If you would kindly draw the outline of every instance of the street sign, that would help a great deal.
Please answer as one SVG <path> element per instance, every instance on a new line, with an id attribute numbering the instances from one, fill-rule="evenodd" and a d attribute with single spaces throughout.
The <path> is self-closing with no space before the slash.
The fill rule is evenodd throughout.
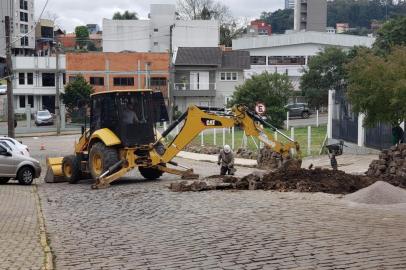
<path id="1" fill-rule="evenodd" d="M 260 114 L 261 115 L 265 114 L 266 110 L 266 108 L 264 104 L 262 103 L 257 103 L 255 109 L 256 113 Z"/>

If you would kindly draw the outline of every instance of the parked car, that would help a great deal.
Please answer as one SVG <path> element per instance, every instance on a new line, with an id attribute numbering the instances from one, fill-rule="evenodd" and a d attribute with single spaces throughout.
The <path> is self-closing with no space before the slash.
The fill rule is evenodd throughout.
<path id="1" fill-rule="evenodd" d="M 0 85 L 0 95 L 5 95 L 7 92 L 7 86 L 5 85 Z"/>
<path id="2" fill-rule="evenodd" d="M 53 123 L 54 123 L 52 114 L 47 110 L 42 110 L 44 111 L 38 111 L 35 116 L 35 123 L 37 126 L 44 125 L 53 125 Z"/>
<path id="3" fill-rule="evenodd" d="M 5 184 L 11 179 L 16 179 L 20 184 L 24 185 L 28 185 L 32 184 L 33 180 L 39 177 L 41 173 L 41 169 L 39 161 L 29 157 L 15 153 L 9 150 L 4 144 L 0 144 L 0 184 Z"/>
<path id="4" fill-rule="evenodd" d="M 4 136 L 5 137 L 0 137 L 0 141 L 7 141 L 11 143 L 13 145 L 20 151 L 24 154 L 22 155 L 28 156 L 29 158 L 30 154 L 29 149 L 27 145 L 21 144 L 23 143 L 13 138 L 8 137 Z"/>
<path id="5" fill-rule="evenodd" d="M 289 117 L 294 117 L 309 118 L 311 114 L 311 112 L 306 103 L 296 103 L 292 104 L 289 104 L 284 107 L 289 111 Z"/>

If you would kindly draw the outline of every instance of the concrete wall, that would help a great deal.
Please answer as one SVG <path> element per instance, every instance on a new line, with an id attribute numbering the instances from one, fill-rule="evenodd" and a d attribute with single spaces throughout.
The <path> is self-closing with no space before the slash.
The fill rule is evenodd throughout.
<path id="1" fill-rule="evenodd" d="M 245 76 L 243 71 L 234 70 L 226 71 L 221 71 L 221 70 L 216 73 L 216 80 L 217 88 L 215 100 L 215 106 L 218 107 L 223 107 L 225 104 L 226 98 L 231 98 L 231 97 L 235 91 L 236 87 L 243 84 L 245 80 Z M 220 78 L 220 73 L 222 72 L 237 72 L 237 81 L 221 81 Z"/>
<path id="2" fill-rule="evenodd" d="M 115 20 L 103 19 L 103 52 L 120 52 L 128 50 L 128 51 L 141 52 L 147 52 L 151 50 L 150 31 L 150 20 Z"/>
<path id="3" fill-rule="evenodd" d="M 170 25 L 175 24 L 175 6 L 168 4 L 155 4 L 151 6 L 150 19 L 150 31 L 151 37 L 150 44 L 151 52 L 165 52 L 169 51 L 170 47 Z"/>
<path id="4" fill-rule="evenodd" d="M 195 20 L 191 21 L 176 21 L 176 24 L 173 30 L 173 46 L 175 51 L 179 47 L 217 47 L 220 41 L 219 38 L 219 22 L 210 20 Z"/>
<path id="5" fill-rule="evenodd" d="M 307 0 L 308 4 L 307 13 L 307 24 L 306 31 L 311 31 L 326 32 L 327 22 L 327 0 Z"/>

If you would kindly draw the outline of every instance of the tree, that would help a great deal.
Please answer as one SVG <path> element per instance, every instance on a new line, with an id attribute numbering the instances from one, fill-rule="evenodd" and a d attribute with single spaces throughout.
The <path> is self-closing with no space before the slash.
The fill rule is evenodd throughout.
<path id="1" fill-rule="evenodd" d="M 402 16 L 395 19 L 393 19 L 384 24 L 382 28 L 378 31 L 376 40 L 373 47 L 379 53 L 385 53 L 389 52 L 390 48 L 397 45 L 402 46 L 406 45 L 406 16 Z"/>
<path id="2" fill-rule="evenodd" d="M 397 127 L 406 117 L 406 47 L 397 47 L 392 49 L 387 56 L 379 56 L 368 50 L 363 50 L 347 65 L 349 86 L 347 94 L 355 112 L 360 112 L 365 114 L 364 126 L 371 127 L 380 122 L 387 123 Z"/>
<path id="3" fill-rule="evenodd" d="M 93 88 L 85 79 L 82 75 L 78 75 L 74 80 L 69 82 L 65 87 L 65 93 L 61 94 L 61 97 L 69 112 L 72 112 L 76 107 L 81 107 L 86 104 L 90 101 L 90 95 L 94 92 Z"/>
<path id="4" fill-rule="evenodd" d="M 122 13 L 118 12 L 114 13 L 112 19 L 115 20 L 138 20 L 138 14 L 135 12 L 129 12 L 127 9 L 126 11 Z"/>
<path id="5" fill-rule="evenodd" d="M 227 47 L 232 47 L 232 40 L 237 38 L 241 36 L 241 35 L 245 33 L 246 29 L 245 27 L 238 27 L 236 23 L 234 22 L 230 24 L 224 24 L 220 25 L 220 45 L 223 45 Z"/>
<path id="6" fill-rule="evenodd" d="M 230 10 L 228 6 L 224 5 L 220 2 L 212 1 L 214 0 L 178 0 L 177 5 L 177 11 L 180 17 L 184 19 L 194 20 L 197 19 L 207 20 L 214 19 L 218 20 L 221 24 L 229 22 L 232 19 Z"/>
<path id="7" fill-rule="evenodd" d="M 82 48 L 86 46 L 88 41 L 89 41 L 89 32 L 86 26 L 77 26 L 75 29 L 76 38 L 76 42 L 79 47 Z"/>
<path id="8" fill-rule="evenodd" d="M 272 124 L 278 127 L 282 127 L 286 111 L 284 107 L 288 102 L 289 97 L 291 97 L 294 89 L 289 77 L 286 74 L 270 73 L 265 72 L 259 75 L 255 75 L 250 79 L 246 80 L 243 85 L 238 86 L 232 97 L 231 105 L 238 104 L 243 104 L 252 109 L 254 109 L 257 102 L 261 102 L 265 104 L 266 108 L 266 114 L 271 120 Z"/>
<path id="9" fill-rule="evenodd" d="M 309 59 L 308 66 L 304 71 L 303 75 L 300 80 L 300 85 L 302 92 L 302 94 L 307 100 L 310 105 L 317 107 L 328 104 L 328 90 L 332 89 L 339 85 L 346 77 L 345 65 L 349 60 L 349 54 L 341 49 L 334 47 L 328 47 L 323 51 L 314 56 Z"/>
<path id="10" fill-rule="evenodd" d="M 265 21 L 272 26 L 272 32 L 278 34 L 284 34 L 286 30 L 288 30 L 293 29 L 294 17 L 294 10 L 292 9 L 287 9 L 281 10 L 281 9 L 274 12 L 262 12 L 260 19 Z"/>

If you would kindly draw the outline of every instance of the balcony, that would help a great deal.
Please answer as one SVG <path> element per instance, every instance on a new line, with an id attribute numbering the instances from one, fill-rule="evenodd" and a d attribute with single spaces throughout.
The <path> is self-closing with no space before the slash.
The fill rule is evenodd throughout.
<path id="1" fill-rule="evenodd" d="M 176 83 L 175 82 L 174 87 L 173 95 L 179 97 L 196 97 L 200 96 L 213 97 L 216 95 L 216 83 L 197 83 L 193 84 L 187 83 Z"/>

